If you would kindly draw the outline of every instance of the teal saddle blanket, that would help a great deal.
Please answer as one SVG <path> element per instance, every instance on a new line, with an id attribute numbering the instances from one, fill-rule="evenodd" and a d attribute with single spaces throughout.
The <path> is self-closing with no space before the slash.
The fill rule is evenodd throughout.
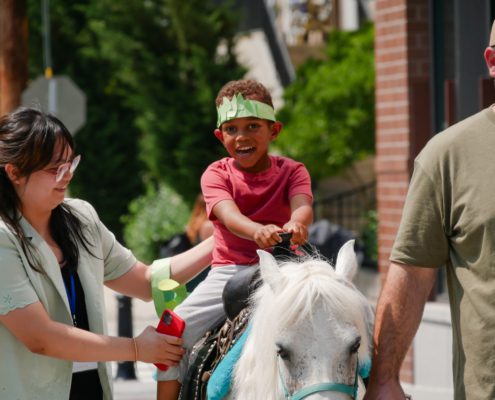
<path id="1" fill-rule="evenodd" d="M 219 363 L 208 381 L 207 388 L 207 400 L 222 400 L 229 392 L 232 386 L 232 374 L 236 363 L 240 357 L 251 327 L 249 324 L 246 329 L 220 363 Z"/>

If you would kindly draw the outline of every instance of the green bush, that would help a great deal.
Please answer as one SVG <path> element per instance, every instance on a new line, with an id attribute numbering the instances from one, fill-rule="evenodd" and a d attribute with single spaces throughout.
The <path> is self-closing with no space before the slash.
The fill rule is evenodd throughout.
<path id="1" fill-rule="evenodd" d="M 139 197 L 131 202 L 129 208 L 129 214 L 123 217 L 124 229 L 124 238 L 127 245 L 142 262 L 150 263 L 159 256 L 159 249 L 160 243 L 177 233 L 182 232 L 189 217 L 190 211 L 182 197 L 165 184 L 160 184 L 157 189 L 150 187 L 145 195 Z"/>
<path id="2" fill-rule="evenodd" d="M 373 26 L 367 25 L 355 32 L 333 31 L 329 36 L 325 60 L 308 60 L 298 69 L 296 79 L 284 92 L 285 104 L 278 114 L 278 118 L 284 123 L 284 129 L 275 144 L 282 153 L 304 163 L 315 181 L 338 173 L 344 168 L 374 152 L 374 79 Z"/>

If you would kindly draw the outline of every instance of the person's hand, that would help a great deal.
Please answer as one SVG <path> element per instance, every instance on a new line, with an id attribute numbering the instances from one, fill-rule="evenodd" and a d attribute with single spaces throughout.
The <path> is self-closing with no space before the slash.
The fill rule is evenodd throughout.
<path id="1" fill-rule="evenodd" d="M 148 326 L 140 335 L 135 338 L 137 349 L 137 357 L 139 361 L 150 363 L 158 363 L 165 364 L 169 366 L 174 366 L 178 364 L 182 357 L 185 351 L 182 347 L 183 341 L 181 338 L 156 332 L 155 328 Z"/>
<path id="2" fill-rule="evenodd" d="M 284 231 L 292 233 L 291 242 L 292 244 L 301 245 L 307 242 L 308 236 L 308 231 L 306 225 L 299 222 L 292 222 L 290 221 L 283 226 Z"/>
<path id="3" fill-rule="evenodd" d="M 363 399 L 364 400 L 401 400 L 410 399 L 410 397 L 405 394 L 400 384 L 397 380 L 391 380 L 387 382 L 382 384 L 374 382 L 370 379 L 370 384 Z"/>
<path id="4" fill-rule="evenodd" d="M 278 233 L 282 231 L 282 229 L 276 225 L 272 224 L 264 225 L 257 229 L 254 234 L 253 238 L 257 245 L 262 249 L 273 246 L 280 242 L 281 238 Z"/>

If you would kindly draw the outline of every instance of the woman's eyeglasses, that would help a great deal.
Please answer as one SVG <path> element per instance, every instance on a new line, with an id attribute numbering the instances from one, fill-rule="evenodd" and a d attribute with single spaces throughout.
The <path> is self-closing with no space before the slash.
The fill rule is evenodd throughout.
<path id="1" fill-rule="evenodd" d="M 67 172 L 70 172 L 70 174 L 73 174 L 78 166 L 81 159 L 81 155 L 78 155 L 71 161 L 61 164 L 58 168 L 56 173 L 55 180 L 57 183 L 61 181 L 64 177 Z"/>

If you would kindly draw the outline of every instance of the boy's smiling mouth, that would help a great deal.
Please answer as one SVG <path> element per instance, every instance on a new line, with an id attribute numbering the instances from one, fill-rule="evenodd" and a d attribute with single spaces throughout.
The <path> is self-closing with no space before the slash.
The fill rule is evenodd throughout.
<path id="1" fill-rule="evenodd" d="M 255 152 L 256 148 L 254 147 L 241 147 L 236 149 L 236 154 L 241 155 L 248 155 L 254 152 Z"/>

